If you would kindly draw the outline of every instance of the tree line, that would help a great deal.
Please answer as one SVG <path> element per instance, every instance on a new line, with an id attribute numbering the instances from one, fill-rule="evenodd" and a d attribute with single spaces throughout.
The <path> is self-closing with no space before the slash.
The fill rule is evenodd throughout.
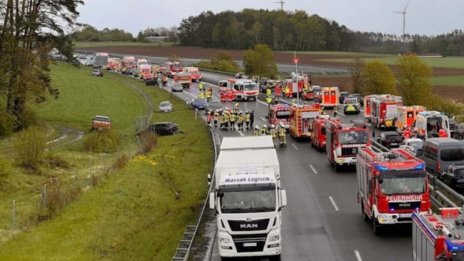
<path id="1" fill-rule="evenodd" d="M 460 55 L 464 52 L 462 48 L 464 39 L 462 31 L 458 31 L 433 37 L 414 35 L 407 35 L 403 37 L 392 34 L 387 34 L 372 32 L 360 32 L 351 30 L 345 26 L 323 18 L 317 15 L 309 15 L 304 11 L 285 12 L 281 11 L 245 9 L 239 12 L 227 11 L 216 13 L 209 11 L 204 12 L 197 16 L 193 16 L 183 19 L 178 29 L 178 35 L 181 45 L 219 48 L 242 49 L 251 48 L 257 44 L 265 44 L 276 50 L 343 51 L 395 53 L 412 51 L 416 52 L 439 53 L 446 55 Z"/>
<path id="2" fill-rule="evenodd" d="M 153 36 L 162 37 L 166 37 L 166 41 L 173 42 L 178 42 L 177 33 L 177 27 L 169 28 L 163 27 L 153 28 L 149 27 L 139 32 L 136 38 L 129 32 L 125 31 L 121 29 L 113 28 L 112 29 L 106 28 L 100 30 L 90 25 L 84 25 L 80 30 L 76 31 L 73 35 L 74 40 L 80 42 L 86 41 L 87 42 L 101 42 L 110 41 L 129 42 L 133 41 L 142 42 L 148 42 L 147 37 Z"/>

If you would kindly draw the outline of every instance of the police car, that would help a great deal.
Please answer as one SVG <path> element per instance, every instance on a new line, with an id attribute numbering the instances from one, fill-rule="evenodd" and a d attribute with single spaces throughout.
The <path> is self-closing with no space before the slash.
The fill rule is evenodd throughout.
<path id="1" fill-rule="evenodd" d="M 343 110 L 344 114 L 359 114 L 360 112 L 360 105 L 358 99 L 354 97 L 346 97 L 344 100 Z"/>

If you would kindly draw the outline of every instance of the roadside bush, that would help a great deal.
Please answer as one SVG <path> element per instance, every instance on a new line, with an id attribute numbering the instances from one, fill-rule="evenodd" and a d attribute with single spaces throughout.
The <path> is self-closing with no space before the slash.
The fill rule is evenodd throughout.
<path id="1" fill-rule="evenodd" d="M 15 122 L 14 117 L 2 110 L 1 112 L 0 110 L 0 136 L 6 136 L 10 135 L 13 131 Z"/>
<path id="2" fill-rule="evenodd" d="M 129 157 L 125 154 L 121 155 L 123 156 L 118 157 L 114 163 L 113 164 L 111 168 L 113 170 L 119 170 L 125 167 L 129 161 Z"/>
<path id="3" fill-rule="evenodd" d="M 71 166 L 71 164 L 67 161 L 59 156 L 55 154 L 47 154 L 45 157 L 45 161 L 48 165 L 50 168 L 54 169 L 58 168 L 63 169 L 69 169 Z"/>
<path id="4" fill-rule="evenodd" d="M 71 202 L 79 198 L 82 192 L 82 189 L 78 183 L 73 181 L 69 182 L 65 182 L 58 178 L 50 178 L 47 182 L 42 191 L 41 206 L 41 210 L 39 216 L 39 221 L 41 221 L 49 219 L 61 209 Z"/>
<path id="5" fill-rule="evenodd" d="M 455 117 L 455 119 L 459 122 L 464 122 L 464 104 L 454 101 L 454 100 L 442 98 L 434 96 L 431 96 L 428 100 L 430 101 L 429 102 L 426 106 L 432 110 L 434 110 L 439 111 L 444 113 L 450 117 Z"/>
<path id="6" fill-rule="evenodd" d="M 104 130 L 102 131 L 96 131 L 91 133 L 84 138 L 84 147 L 86 151 L 98 153 L 112 153 L 116 151 L 120 143 L 121 139 L 120 134 L 113 130 Z"/>
<path id="7" fill-rule="evenodd" d="M 31 127 L 19 133 L 15 140 L 16 158 L 16 162 L 21 166 L 27 169 L 34 171 L 38 171 L 40 163 L 43 162 L 46 145 L 46 137 L 45 133 L 36 127 Z"/>
<path id="8" fill-rule="evenodd" d="M 147 154 L 151 151 L 156 147 L 157 143 L 158 136 L 155 134 L 151 132 L 142 132 L 139 136 L 139 141 L 143 143 L 142 144 L 140 154 Z"/>

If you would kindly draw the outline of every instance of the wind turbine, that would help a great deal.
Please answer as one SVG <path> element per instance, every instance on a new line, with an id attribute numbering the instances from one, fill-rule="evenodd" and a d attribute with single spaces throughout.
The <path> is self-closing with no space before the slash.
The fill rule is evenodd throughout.
<path id="1" fill-rule="evenodd" d="M 281 11 L 285 10 L 284 9 L 284 3 L 286 3 L 282 0 L 281 0 L 277 2 L 273 2 L 276 3 L 277 3 L 281 5 Z"/>
<path id="2" fill-rule="evenodd" d="M 406 23 L 406 16 L 407 12 L 406 11 L 411 1 L 412 0 L 408 0 L 408 1 L 404 9 L 402 10 L 404 11 L 394 11 L 392 12 L 398 13 L 403 15 L 403 33 L 402 35 L 403 39 L 405 35 Z"/>

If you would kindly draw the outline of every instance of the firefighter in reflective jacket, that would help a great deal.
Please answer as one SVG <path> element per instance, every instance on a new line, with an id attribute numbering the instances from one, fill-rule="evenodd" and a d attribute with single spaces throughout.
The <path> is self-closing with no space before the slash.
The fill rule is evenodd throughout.
<path id="1" fill-rule="evenodd" d="M 236 114 L 237 113 L 231 112 L 229 118 L 229 123 L 230 121 L 229 128 L 230 129 L 235 130 Z"/>
<path id="2" fill-rule="evenodd" d="M 282 123 L 280 123 L 277 130 L 277 134 L 279 138 L 279 142 L 280 146 L 285 146 L 286 144 L 286 132 L 285 128 Z"/>
<path id="3" fill-rule="evenodd" d="M 214 123 L 214 127 L 217 127 L 218 122 L 219 118 L 219 112 L 217 109 L 214 113 L 214 118 L 213 116 Z"/>
<path id="4" fill-rule="evenodd" d="M 275 144 L 275 141 L 277 137 L 277 130 L 275 129 L 275 125 L 271 124 L 273 125 L 270 125 L 270 127 L 269 132 L 272 137 L 272 139 L 275 147 L 276 142 Z"/>
<path id="5" fill-rule="evenodd" d="M 268 131 L 267 125 L 263 125 L 262 129 L 261 127 L 260 135 L 263 135 L 264 136 L 269 134 Z"/>
<path id="6" fill-rule="evenodd" d="M 259 126 L 257 125 L 256 125 L 252 133 L 253 136 L 260 136 Z"/>
<path id="7" fill-rule="evenodd" d="M 201 81 L 198 85 L 199 92 L 200 90 L 201 92 L 204 88 L 204 86 L 202 82 Z"/>
<path id="8" fill-rule="evenodd" d="M 248 130 L 252 128 L 252 126 L 250 124 L 251 120 L 250 116 L 250 112 L 248 111 L 246 111 L 245 116 L 245 126 L 247 129 Z"/>

